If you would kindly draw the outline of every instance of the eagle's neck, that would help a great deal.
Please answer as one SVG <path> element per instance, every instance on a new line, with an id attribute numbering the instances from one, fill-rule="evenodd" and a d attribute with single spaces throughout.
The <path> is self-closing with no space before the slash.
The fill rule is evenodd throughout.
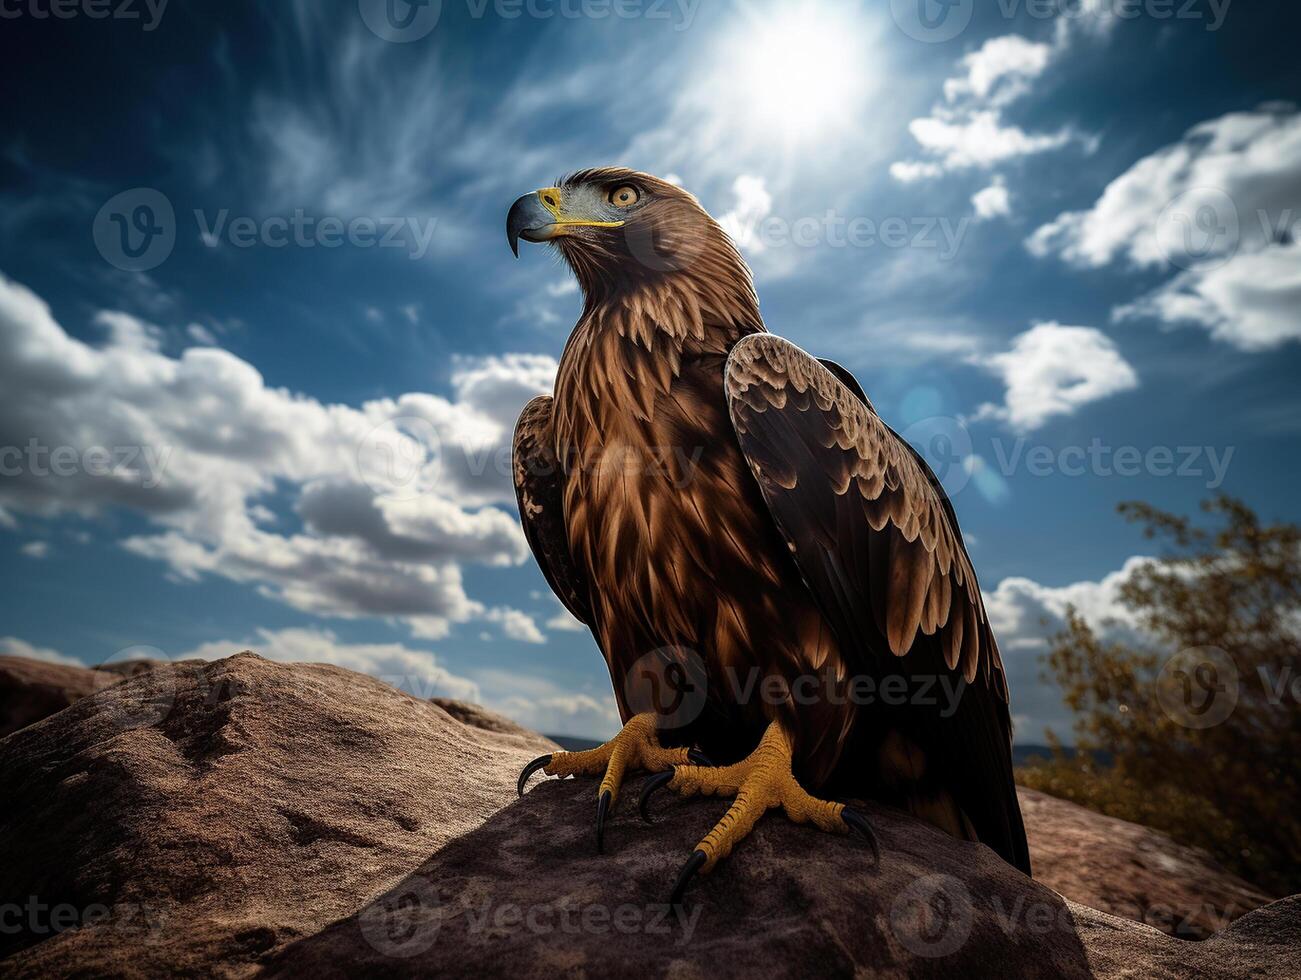
<path id="1" fill-rule="evenodd" d="M 715 358 L 721 384 L 722 361 L 741 336 L 765 330 L 748 269 L 733 251 L 734 262 L 721 263 L 696 262 L 692 268 L 633 283 L 588 300 L 562 356 L 556 383 L 556 433 L 561 451 L 622 439 L 654 423 L 660 397 L 668 396 L 685 363 L 703 358 Z"/>

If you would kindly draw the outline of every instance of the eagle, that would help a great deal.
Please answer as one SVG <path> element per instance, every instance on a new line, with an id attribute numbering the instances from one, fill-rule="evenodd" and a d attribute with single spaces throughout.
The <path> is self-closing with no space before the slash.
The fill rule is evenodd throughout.
<path id="1" fill-rule="evenodd" d="M 677 905 L 695 875 L 711 871 L 771 808 L 830 833 L 858 833 L 880 855 L 867 814 L 838 800 L 872 800 L 910 812 L 961 839 L 981 842 L 1029 875 L 1027 842 L 1013 780 L 1009 696 L 1004 667 L 952 504 L 927 462 L 879 417 L 858 381 L 839 364 L 817 358 L 765 329 L 750 270 L 724 229 L 680 186 L 628 168 L 580 170 L 513 203 L 506 220 L 509 245 L 518 257 L 519 240 L 552 244 L 578 280 L 584 306 L 560 359 L 553 391 L 526 404 L 514 432 L 512 469 L 523 532 L 545 578 L 567 610 L 589 627 L 608 667 L 624 728 L 609 742 L 594 749 L 541 756 L 522 771 L 519 792 L 532 774 L 597 777 L 597 848 L 626 775 L 646 771 L 640 812 L 658 789 L 734 798 L 726 815 L 692 851 L 675 879 L 670 901 Z"/>

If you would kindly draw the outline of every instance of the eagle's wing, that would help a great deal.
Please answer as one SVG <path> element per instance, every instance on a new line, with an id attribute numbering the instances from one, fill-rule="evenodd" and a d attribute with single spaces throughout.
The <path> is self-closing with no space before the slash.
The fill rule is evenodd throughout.
<path id="1" fill-rule="evenodd" d="M 564 518 L 560 467 L 550 435 L 553 398 L 541 394 L 528 402 L 517 421 L 513 442 L 513 474 L 520 518 L 527 541 L 547 581 L 558 598 L 577 619 L 590 627 L 592 618 L 587 582 L 573 560 L 569 547 Z"/>
<path id="2" fill-rule="evenodd" d="M 945 718 L 940 705 L 909 704 L 902 719 L 927 751 L 929 763 L 974 825 L 979 837 L 1025 871 L 1029 866 L 1022 823 L 1011 774 L 1010 725 L 1004 669 L 951 505 L 926 463 L 876 415 L 854 378 L 836 364 L 823 364 L 789 342 L 767 333 L 744 337 L 732 351 L 726 366 L 726 394 L 740 447 L 807 586 L 838 635 L 849 671 L 960 676 L 967 682 L 955 711 Z"/>

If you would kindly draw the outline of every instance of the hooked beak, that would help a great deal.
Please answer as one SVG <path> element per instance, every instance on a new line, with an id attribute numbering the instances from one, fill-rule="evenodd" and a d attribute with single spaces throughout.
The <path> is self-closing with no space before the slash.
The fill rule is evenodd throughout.
<path id="1" fill-rule="evenodd" d="M 571 227 L 621 227 L 625 222 L 596 220 L 579 215 L 569 215 L 564 209 L 563 190 L 551 186 L 523 196 L 514 202 L 507 216 L 507 238 L 513 253 L 518 257 L 518 242 L 521 238 L 530 242 L 544 242 L 566 234 Z"/>

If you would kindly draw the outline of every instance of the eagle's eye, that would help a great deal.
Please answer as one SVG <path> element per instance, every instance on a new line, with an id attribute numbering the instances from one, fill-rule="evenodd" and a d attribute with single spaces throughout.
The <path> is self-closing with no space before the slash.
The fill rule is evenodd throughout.
<path id="1" fill-rule="evenodd" d="M 637 203 L 640 198 L 640 194 L 636 187 L 629 185 L 624 185 L 617 188 L 610 193 L 609 198 L 610 203 L 617 207 L 624 208 L 629 207 Z"/>

